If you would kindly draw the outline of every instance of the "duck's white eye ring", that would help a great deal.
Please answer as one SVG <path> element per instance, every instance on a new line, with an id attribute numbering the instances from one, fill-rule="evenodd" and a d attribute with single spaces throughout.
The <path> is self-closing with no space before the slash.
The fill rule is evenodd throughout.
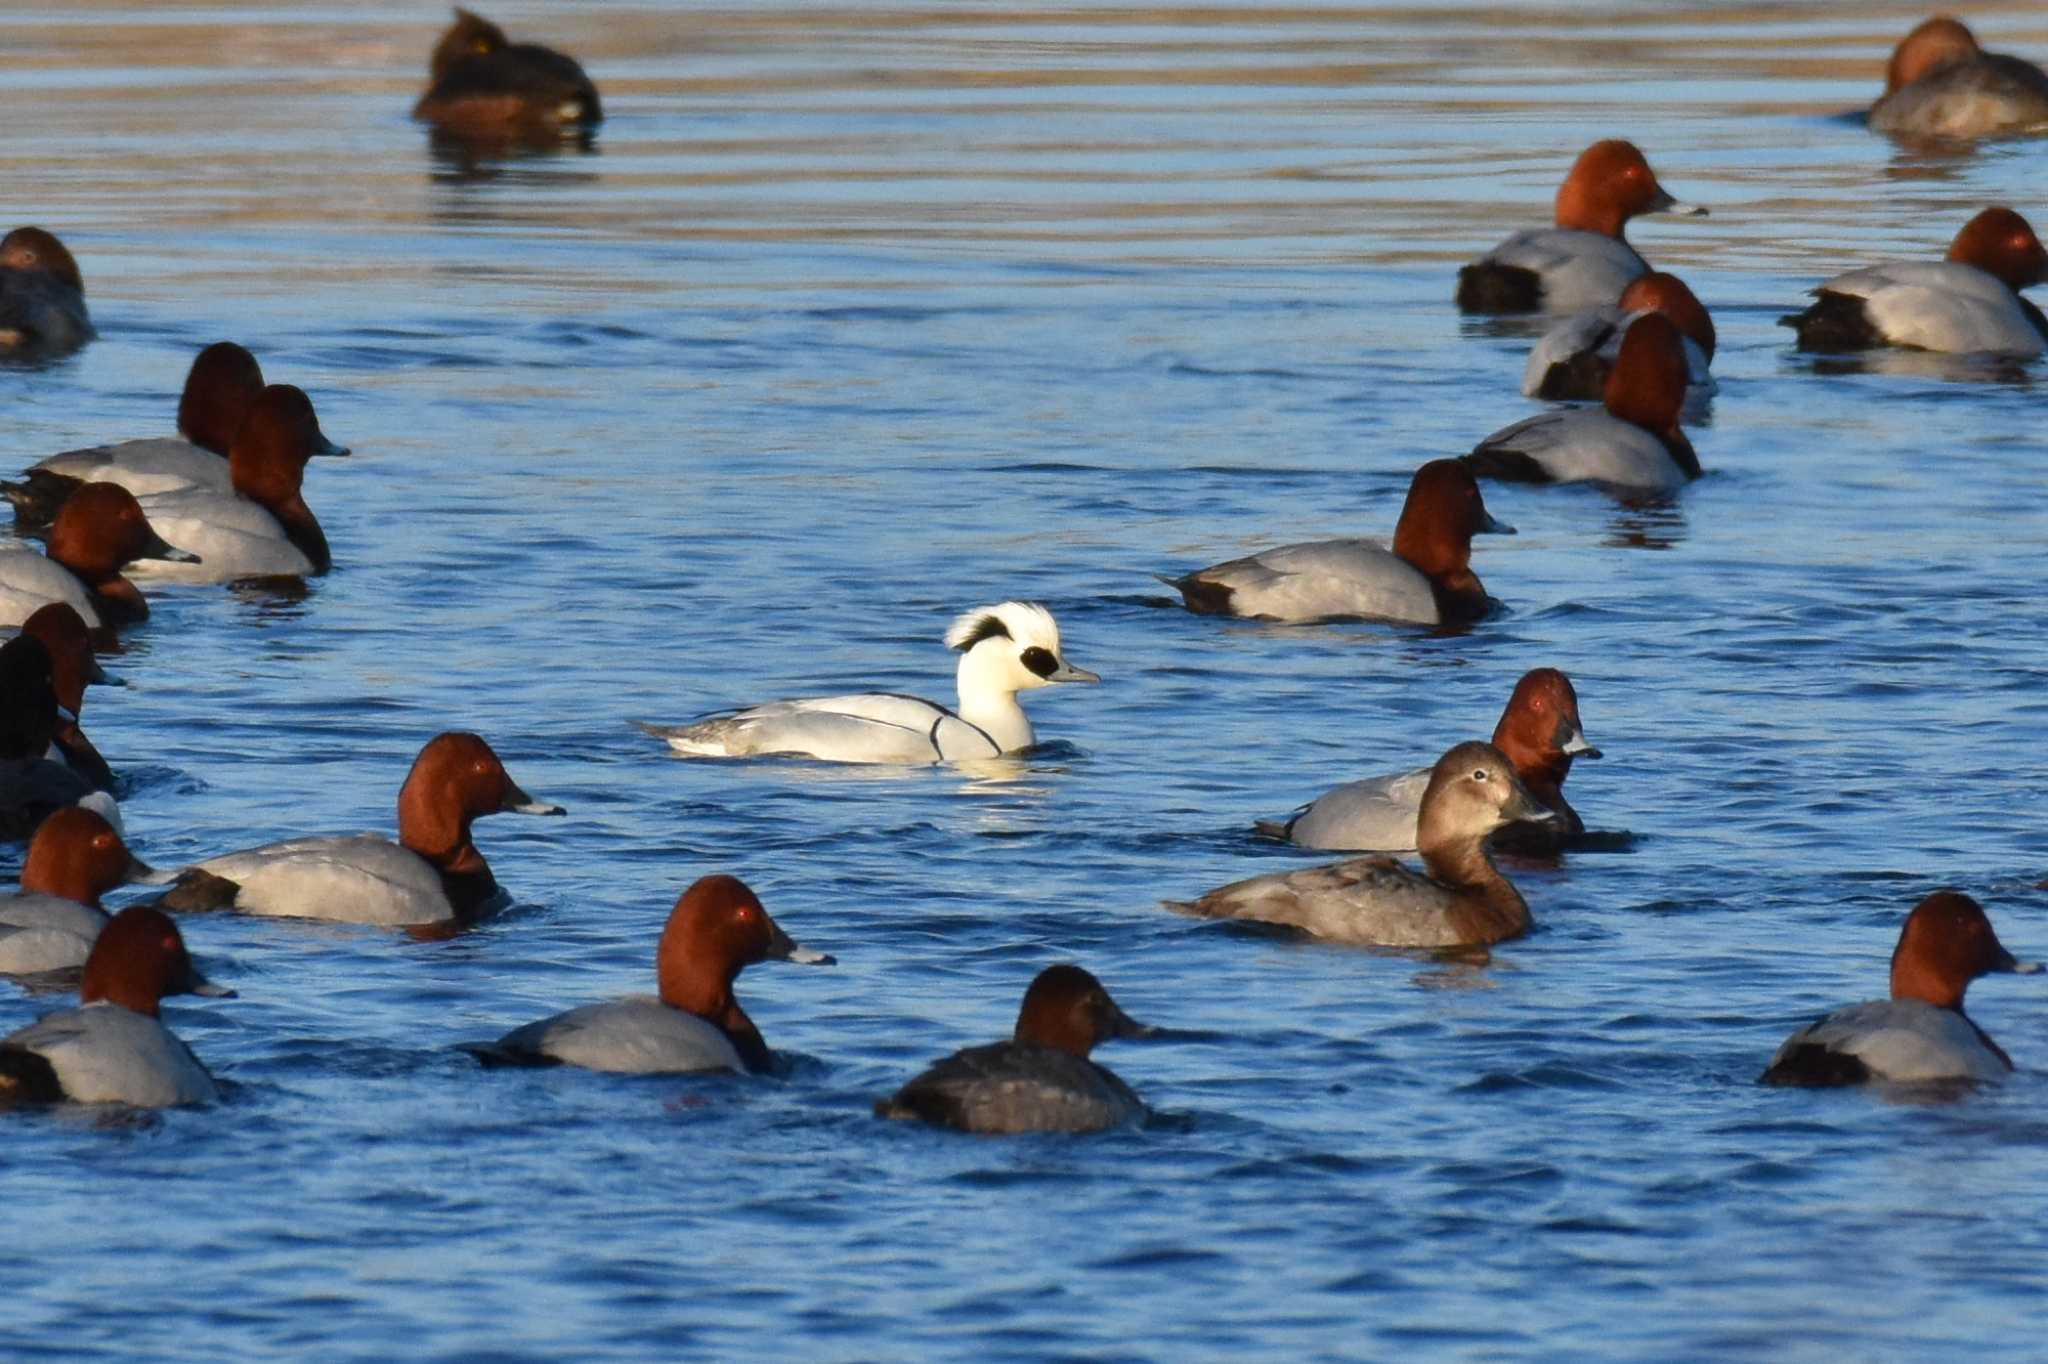
<path id="1" fill-rule="evenodd" d="M 1472 777 L 1473 780 L 1483 782 L 1489 779 L 1489 773 L 1487 769 L 1483 768 L 1473 770 Z"/>

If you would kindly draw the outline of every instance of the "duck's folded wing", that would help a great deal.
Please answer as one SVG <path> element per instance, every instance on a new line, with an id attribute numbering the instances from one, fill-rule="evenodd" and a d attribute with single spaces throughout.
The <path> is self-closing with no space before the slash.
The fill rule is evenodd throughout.
<path id="1" fill-rule="evenodd" d="M 747 1069 L 726 1033 L 707 1021 L 665 1005 L 653 997 L 636 997 L 582 1006 L 515 1029 L 496 1042 L 467 1048 L 489 1065 L 529 1065 L 570 1064 L 590 1069 L 626 1073 L 683 1073 L 721 1069 L 743 1072 Z"/>
<path id="2" fill-rule="evenodd" d="M 1007 1042 L 963 1050 L 936 1063 L 876 1107 L 877 1116 L 919 1120 L 968 1132 L 1094 1131 L 1142 1116 L 1143 1105 L 1122 1081 L 1091 1061 L 1046 1048 Z"/>
<path id="3" fill-rule="evenodd" d="M 1989 1046 L 1973 1024 L 1960 1013 L 1914 1000 L 1867 1001 L 1838 1011 L 1797 1032 L 1782 1045 L 1764 1076 L 1766 1082 L 1803 1085 L 1853 1083 L 1868 1079 L 1905 1083 L 1960 1079 L 1998 1080 L 2010 1071 L 2009 1063 Z"/>
<path id="4" fill-rule="evenodd" d="M 2029 356 L 2042 352 L 2044 339 L 2028 317 L 2016 295 L 2000 286 L 1999 294 L 1957 293 L 1913 283 L 1895 283 L 1863 295 L 1864 312 L 1889 343 L 1950 354 L 1982 353 Z"/>
<path id="5" fill-rule="evenodd" d="M 72 450 L 50 456 L 34 465 L 32 469 L 84 481 L 113 481 L 139 498 L 196 487 L 225 491 L 231 487 L 228 460 L 178 437 L 156 437 Z"/>
<path id="6" fill-rule="evenodd" d="M 1295 871 L 1254 877 L 1219 888 L 1191 902 L 1168 902 L 1168 907 L 1200 917 L 1247 920 L 1293 927 L 1320 937 L 1393 946 L 1436 946 L 1444 944 L 1443 905 L 1446 895 L 1441 886 L 1387 858 L 1365 857 Z"/>
<path id="7" fill-rule="evenodd" d="M 1299 846 L 1344 851 L 1407 852 L 1415 848 L 1420 802 L 1432 773 L 1425 769 L 1360 780 L 1336 787 L 1311 803 L 1293 820 L 1287 835 Z"/>
<path id="8" fill-rule="evenodd" d="M 294 839 L 196 863 L 197 869 L 236 885 L 234 907 L 248 913 L 393 925 L 435 924 L 455 917 L 438 872 L 419 855 L 378 835 Z"/>
<path id="9" fill-rule="evenodd" d="M 647 726 L 648 730 L 685 752 L 732 756 L 795 754 L 849 762 L 918 763 L 997 755 L 998 748 L 984 733 L 945 708 L 916 697 L 887 693 L 863 693 L 773 702 L 679 726 Z"/>
<path id="10" fill-rule="evenodd" d="M 1288 621 L 1304 621 L 1352 615 L 1434 623 L 1439 610 L 1427 577 L 1375 540 L 1344 538 L 1282 546 L 1202 570 L 1191 579 L 1228 590 L 1230 614 Z"/>

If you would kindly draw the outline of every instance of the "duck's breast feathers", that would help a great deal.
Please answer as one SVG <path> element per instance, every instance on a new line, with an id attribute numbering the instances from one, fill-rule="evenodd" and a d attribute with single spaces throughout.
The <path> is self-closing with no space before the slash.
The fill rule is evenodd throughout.
<path id="1" fill-rule="evenodd" d="M 68 1100 L 84 1103 L 125 1103 L 143 1108 L 209 1102 L 218 1098 L 217 1086 L 186 1045 L 167 1030 L 159 1020 L 115 1005 L 102 1004 L 60 1011 L 0 1041 L 0 1047 L 34 1053 L 49 1062 Z"/>
<path id="2" fill-rule="evenodd" d="M 1556 227 L 1518 231 L 1481 259 L 1481 263 L 1533 271 L 1542 282 L 1542 310 L 1550 312 L 1570 312 L 1614 303 L 1628 284 L 1649 269 L 1645 261 L 1626 241 L 1591 231 Z"/>
<path id="3" fill-rule="evenodd" d="M 237 885 L 234 907 L 251 914 L 311 918 L 394 926 L 438 924 L 458 917 L 437 871 L 416 853 L 374 834 L 290 840 L 203 861 L 196 868 Z"/>
<path id="4" fill-rule="evenodd" d="M 225 492 L 231 488 L 228 460 L 178 437 L 159 437 L 133 440 L 59 453 L 37 463 L 33 469 L 86 482 L 111 482 L 127 489 L 138 498 L 196 488 Z"/>
<path id="5" fill-rule="evenodd" d="M 723 1030 L 705 1019 L 668 1006 L 654 997 L 636 997 L 582 1006 L 515 1029 L 483 1052 L 487 1061 L 568 1064 L 594 1070 L 625 1073 L 682 1073 L 720 1070 L 747 1071 L 739 1053 Z"/>
<path id="6" fill-rule="evenodd" d="M 1770 1083 L 1801 1084 L 1854 1082 L 1859 1064 L 1871 1080 L 1905 1083 L 1964 1079 L 1999 1080 L 2011 1072 L 2010 1063 L 1990 1046 L 1974 1024 L 1960 1012 L 1912 999 L 1885 999 L 1846 1007 L 1795 1033 L 1780 1048 L 1763 1078 Z"/>
<path id="7" fill-rule="evenodd" d="M 1004 1042 L 964 1050 L 940 1061 L 877 1106 L 878 1116 L 916 1120 L 973 1133 L 1091 1132 L 1141 1119 L 1147 1111 L 1134 1092 L 1115 1075 L 1092 1061 L 1047 1047 Z"/>
<path id="8" fill-rule="evenodd" d="M 1285 545 L 1211 567 L 1189 576 L 1201 583 L 1228 590 L 1230 614 L 1242 617 L 1300 622 L 1340 617 L 1362 617 L 1430 624 L 1439 622 L 1436 598 L 1427 576 L 1378 542 L 1360 537 Z"/>
<path id="9" fill-rule="evenodd" d="M 1306 807 L 1289 828 L 1289 839 L 1299 846 L 1338 851 L 1403 852 L 1415 849 L 1420 801 L 1432 775 L 1429 767 L 1408 772 L 1359 780 L 1333 788 Z"/>

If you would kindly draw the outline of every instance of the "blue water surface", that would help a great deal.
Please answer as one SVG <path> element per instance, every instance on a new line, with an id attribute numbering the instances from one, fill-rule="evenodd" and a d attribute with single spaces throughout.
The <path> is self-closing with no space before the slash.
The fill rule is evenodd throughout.
<path id="1" fill-rule="evenodd" d="M 477 839 L 518 906 L 442 943 L 319 923 L 192 917 L 187 940 L 237 1001 L 174 1000 L 165 1016 L 230 1088 L 222 1104 L 128 1120 L 82 1111 L 7 1119 L 0 1353 L 10 1360 L 1273 1359 L 2037 1359 L 2048 1296 L 2048 1001 L 2037 982 L 1989 979 L 1970 1001 L 2021 1067 L 2009 1085 L 1942 1104 L 1753 1084 L 1781 1037 L 1830 1006 L 1879 995 L 1901 915 L 1940 884 L 1977 894 L 2016 953 L 2048 955 L 2048 847 L 2037 789 L 2048 653 L 2039 365 L 1816 364 L 1774 322 L 1823 276 L 1886 256 L 1931 257 L 1985 203 L 2042 216 L 2048 141 L 1930 154 L 1876 140 L 1855 121 L 1908 17 L 1846 4 L 1094 6 L 496 3 L 493 18 L 582 57 L 611 112 L 591 152 L 469 162 L 436 154 L 408 118 L 440 7 L 109 3 L 0 13 L 8 215 L 59 231 L 80 258 L 101 338 L 70 361 L 4 373 L 6 471 L 56 449 L 166 431 L 191 353 L 225 335 L 308 392 L 353 457 L 308 475 L 338 566 L 299 600 L 209 587 L 161 590 L 84 719 L 127 778 L 130 841 L 160 866 L 292 834 L 391 829 L 398 782 L 434 731 L 475 728 L 564 820 L 490 819 Z M 1528 329 L 1460 320 L 1449 303 L 1455 264 L 1547 214 L 1570 158 L 1606 135 L 1629 135 L 1705 220 L 1644 220 L 1631 237 L 1715 311 L 1721 393 L 1692 433 L 1708 475 L 1667 506 L 1627 507 L 1591 488 L 1488 488 L 1517 537 L 1481 540 L 1475 565 L 1507 612 L 1460 636 L 1368 625 L 1286 628 L 1191 617 L 1152 578 L 1290 539 L 1391 532 L 1411 471 L 1535 410 L 1516 393 Z M 1570 795 L 1593 827 L 1634 833 L 1628 849 L 1512 868 L 1540 926 L 1479 963 L 1330 948 L 1174 917 L 1159 902 L 1298 861 L 1249 828 L 1348 778 L 1416 765 L 1490 728 L 1519 674 L 1565 668 L 1604 760 L 1575 770 Z M 1014 596 L 1046 602 L 1100 686 L 1030 696 L 1044 749 L 991 769 L 890 771 L 681 760 L 631 726 L 778 696 L 873 687 L 951 698 L 953 615 Z M 684 885 L 733 871 L 836 970 L 752 969 L 739 993 L 792 1072 L 779 1080 L 482 1071 L 452 1046 L 586 1000 L 651 989 L 654 938 Z M 1181 1035 L 1099 1054 L 1158 1110 L 1146 1127 L 1087 1138 L 972 1139 L 875 1121 L 868 1107 L 936 1054 L 1005 1035 L 1030 975 L 1062 959 L 1088 965 L 1132 1013 Z M 1991 46 L 2048 55 L 2048 22 L 2012 4 L 1969 16 Z M 8 1030 L 60 1001 L 5 989 Z"/>

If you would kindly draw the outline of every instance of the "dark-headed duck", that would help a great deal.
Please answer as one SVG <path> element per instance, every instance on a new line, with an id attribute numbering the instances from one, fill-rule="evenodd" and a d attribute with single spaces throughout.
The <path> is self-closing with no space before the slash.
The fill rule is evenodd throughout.
<path id="1" fill-rule="evenodd" d="M 1967 26 L 1952 17 L 1938 16 L 1921 22 L 1896 46 L 1888 64 L 1885 92 L 1869 111 L 1868 124 L 1873 130 L 1900 138 L 1970 139 L 2002 133 L 2048 130 L 2048 75 L 2034 64 L 2017 57 L 1983 51 Z"/>
<path id="2" fill-rule="evenodd" d="M 0 238 L 0 356 L 40 360 L 74 351 L 95 335 L 85 303 L 82 276 L 73 255 L 54 235 L 39 227 L 18 227 Z"/>
<path id="3" fill-rule="evenodd" d="M 1106 1040 L 1149 1036 L 1154 1030 L 1128 1017 L 1093 975 L 1074 965 L 1057 965 L 1041 971 L 1027 990 L 1011 1040 L 961 1050 L 937 1062 L 874 1108 L 878 1117 L 915 1120 L 973 1133 L 1092 1132 L 1143 1119 L 1147 1110 L 1136 1094 L 1117 1076 L 1089 1058 L 1093 1047 Z"/>
<path id="4" fill-rule="evenodd" d="M 430 60 L 430 87 L 413 108 L 413 117 L 460 137 L 529 139 L 568 131 L 585 133 L 603 120 L 599 94 L 578 63 L 566 55 L 540 45 L 509 42 L 499 26 L 465 9 L 456 8 L 455 21 L 437 43 Z"/>

